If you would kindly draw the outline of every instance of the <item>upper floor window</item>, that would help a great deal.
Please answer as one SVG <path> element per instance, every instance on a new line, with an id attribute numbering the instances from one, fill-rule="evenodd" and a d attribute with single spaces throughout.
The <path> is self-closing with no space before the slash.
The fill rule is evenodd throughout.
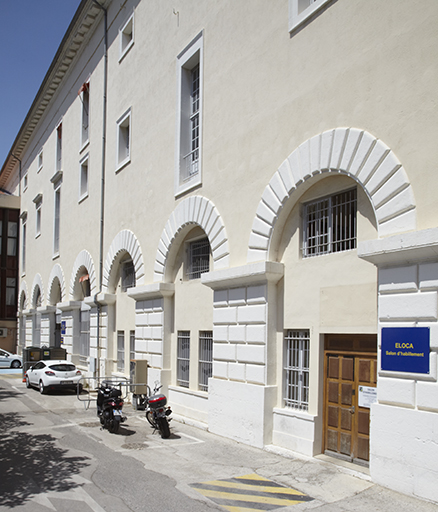
<path id="1" fill-rule="evenodd" d="M 118 170 L 128 163 L 130 162 L 131 154 L 131 110 L 129 109 L 117 122 L 117 153 L 116 170 Z"/>
<path id="2" fill-rule="evenodd" d="M 203 239 L 190 242 L 189 247 L 188 262 L 186 275 L 188 280 L 196 279 L 201 277 L 201 274 L 209 271 L 210 255 L 210 246 L 208 238 L 203 238 Z"/>
<path id="3" fill-rule="evenodd" d="M 42 198 L 43 200 L 42 194 L 38 194 L 33 200 L 34 204 L 35 202 L 36 214 L 35 234 L 35 238 L 41 235 L 41 220 L 42 202 Z"/>
<path id="4" fill-rule="evenodd" d="M 304 222 L 303 257 L 307 257 L 336 252 L 344 251 L 356 248 L 357 240 L 357 229 L 356 225 L 357 211 L 357 191 L 355 187 L 354 189 L 333 195 L 304 205 Z"/>
<path id="5" fill-rule="evenodd" d="M 200 184 L 201 180 L 202 124 L 202 63 L 203 39 L 201 34 L 177 57 L 178 85 L 178 114 L 177 149 L 175 179 L 175 194 L 179 194 Z"/>
<path id="6" fill-rule="evenodd" d="M 38 173 L 42 170 L 43 166 L 43 150 L 41 150 L 38 155 L 38 166 L 37 171 Z"/>
<path id="7" fill-rule="evenodd" d="M 53 243 L 53 256 L 59 255 L 60 245 L 60 237 L 61 203 L 61 186 L 62 180 L 58 178 L 58 181 L 54 185 L 54 220 Z"/>
<path id="8" fill-rule="evenodd" d="M 89 159 L 89 155 L 87 154 L 82 158 L 80 162 L 79 187 L 79 201 L 81 201 L 88 196 L 88 181 Z"/>
<path id="9" fill-rule="evenodd" d="M 90 97 L 90 86 L 89 82 L 85 82 L 82 86 L 79 91 L 81 101 L 82 105 L 81 134 L 81 145 L 84 146 L 89 140 L 89 119 Z"/>
<path id="10" fill-rule="evenodd" d="M 289 0 L 289 32 L 292 32 L 300 26 L 316 12 L 331 0 Z"/>
<path id="11" fill-rule="evenodd" d="M 133 45 L 134 43 L 134 12 L 127 21 L 119 31 L 119 61 L 123 59 L 123 58 Z"/>
<path id="12" fill-rule="evenodd" d="M 62 123 L 61 123 L 57 126 L 56 133 L 56 171 L 58 171 L 62 170 Z"/>

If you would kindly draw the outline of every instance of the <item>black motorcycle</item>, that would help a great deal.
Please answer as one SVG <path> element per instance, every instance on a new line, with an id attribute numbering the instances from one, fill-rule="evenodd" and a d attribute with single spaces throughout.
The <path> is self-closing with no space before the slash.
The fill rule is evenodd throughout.
<path id="1" fill-rule="evenodd" d="M 97 404 L 97 414 L 100 419 L 101 426 L 113 433 L 117 433 L 119 430 L 120 424 L 128 419 L 123 415 L 122 410 L 125 401 L 121 397 L 122 391 L 104 380 L 98 389 Z"/>
<path id="2" fill-rule="evenodd" d="M 158 383 L 156 383 L 153 394 L 145 399 L 146 411 L 146 418 L 151 425 L 153 427 L 160 432 L 162 438 L 170 438 L 170 430 L 169 423 L 172 419 L 168 417 L 172 412 L 170 407 L 166 407 L 167 403 L 167 397 L 163 394 L 157 394 L 162 385 L 158 386 Z"/>

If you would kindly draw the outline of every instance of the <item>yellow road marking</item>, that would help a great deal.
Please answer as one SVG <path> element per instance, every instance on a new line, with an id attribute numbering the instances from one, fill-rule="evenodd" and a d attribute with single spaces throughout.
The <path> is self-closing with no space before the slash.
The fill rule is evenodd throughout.
<path id="1" fill-rule="evenodd" d="M 259 486 L 260 485 L 255 486 L 250 484 L 217 480 L 213 481 L 202 482 L 203 485 L 213 485 L 219 487 L 229 488 L 233 489 L 248 490 L 275 494 L 276 493 L 288 494 L 298 496 L 304 496 L 305 494 L 290 488 L 284 487 L 280 485 L 275 487 Z M 196 489 L 196 484 L 192 486 Z M 198 489 L 196 490 L 203 491 L 202 489 Z"/>
<path id="2" fill-rule="evenodd" d="M 257 496 L 246 494 L 239 494 L 208 490 L 204 489 L 197 489 L 200 493 L 209 498 L 230 499 L 236 501 L 241 501 L 257 503 L 267 503 L 282 506 L 292 505 L 303 502 L 300 500 L 285 499 L 280 498 L 270 497 Z"/>

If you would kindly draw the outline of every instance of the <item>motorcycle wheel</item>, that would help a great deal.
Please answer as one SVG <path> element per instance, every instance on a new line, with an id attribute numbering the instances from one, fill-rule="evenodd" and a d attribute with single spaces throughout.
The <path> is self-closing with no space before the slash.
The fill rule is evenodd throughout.
<path id="1" fill-rule="evenodd" d="M 153 415 L 151 411 L 150 410 L 146 412 L 146 418 L 148 422 L 149 422 L 152 427 L 157 428 L 157 426 L 153 418 Z"/>
<path id="2" fill-rule="evenodd" d="M 109 430 L 112 433 L 117 434 L 119 430 L 120 424 L 120 419 L 118 418 L 116 418 L 111 422 Z"/>
<path id="3" fill-rule="evenodd" d="M 158 427 L 160 431 L 162 439 L 163 438 L 169 438 L 170 436 L 170 429 L 169 424 L 167 420 L 167 418 L 162 418 L 162 417 L 157 419 Z"/>

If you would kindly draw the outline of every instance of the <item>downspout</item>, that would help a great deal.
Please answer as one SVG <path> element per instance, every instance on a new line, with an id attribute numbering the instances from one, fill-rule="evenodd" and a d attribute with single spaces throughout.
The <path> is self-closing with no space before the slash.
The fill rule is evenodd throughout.
<path id="1" fill-rule="evenodd" d="M 108 41 L 107 28 L 108 30 L 107 10 L 96 0 L 92 0 L 104 13 L 104 73 L 103 96 L 103 114 L 102 137 L 102 156 L 101 179 L 101 198 L 100 221 L 99 232 L 100 230 L 99 261 L 99 275 L 98 290 L 94 297 L 94 301 L 97 305 L 97 379 L 99 382 L 100 376 L 100 332 L 101 310 L 101 305 L 98 300 L 98 295 L 102 292 L 103 274 L 103 253 L 104 233 L 105 189 L 106 150 L 107 111 L 107 86 L 108 64 Z"/>

